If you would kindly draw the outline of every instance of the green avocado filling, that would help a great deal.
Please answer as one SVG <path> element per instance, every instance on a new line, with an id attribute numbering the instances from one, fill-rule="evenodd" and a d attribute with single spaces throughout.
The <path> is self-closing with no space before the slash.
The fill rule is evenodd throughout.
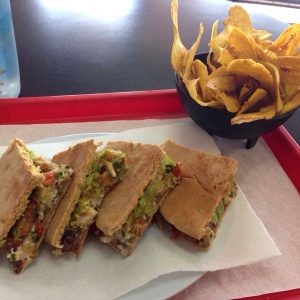
<path id="1" fill-rule="evenodd" d="M 144 191 L 143 195 L 139 199 L 136 208 L 131 212 L 126 221 L 119 230 L 114 233 L 113 237 L 104 236 L 100 238 L 105 242 L 112 242 L 126 256 L 128 253 L 126 248 L 133 246 L 140 237 L 151 220 L 159 205 L 160 201 L 167 192 L 180 182 L 181 178 L 179 172 L 177 175 L 174 171 L 178 166 L 166 153 L 160 162 L 160 166 L 157 174 L 154 180 L 148 184 Z"/>
<path id="2" fill-rule="evenodd" d="M 78 243 L 80 240 L 86 233 L 90 226 L 94 221 L 104 197 L 117 183 L 121 181 L 123 173 L 127 170 L 127 166 L 125 162 L 125 154 L 120 151 L 104 148 L 95 153 L 94 161 L 90 172 L 86 177 L 79 200 L 73 212 L 68 226 L 61 241 L 63 245 L 63 252 L 70 251 L 76 251 Z"/>

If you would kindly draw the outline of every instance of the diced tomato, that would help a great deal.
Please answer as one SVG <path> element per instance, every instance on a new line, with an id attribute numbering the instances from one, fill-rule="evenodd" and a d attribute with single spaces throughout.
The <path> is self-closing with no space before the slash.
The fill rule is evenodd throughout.
<path id="1" fill-rule="evenodd" d="M 173 227 L 171 231 L 171 237 L 170 235 L 171 239 L 177 239 L 181 237 L 182 235 L 182 233 L 180 231 Z"/>
<path id="2" fill-rule="evenodd" d="M 41 237 L 45 229 L 44 225 L 43 225 L 39 222 L 37 222 L 35 226 L 35 230 L 39 238 L 40 237 Z"/>
<path id="3" fill-rule="evenodd" d="M 142 232 L 142 231 L 144 228 L 145 224 L 147 221 L 143 219 L 139 218 L 137 218 L 132 221 L 132 231 L 138 236 L 140 236 Z"/>
<path id="4" fill-rule="evenodd" d="M 173 169 L 173 174 L 175 177 L 182 178 L 182 172 L 180 167 L 177 163 L 176 165 Z"/>
<path id="5" fill-rule="evenodd" d="M 45 178 L 44 185 L 46 186 L 50 186 L 54 184 L 55 180 L 55 176 L 54 172 L 45 172 L 47 173 L 43 173 L 43 174 Z"/>

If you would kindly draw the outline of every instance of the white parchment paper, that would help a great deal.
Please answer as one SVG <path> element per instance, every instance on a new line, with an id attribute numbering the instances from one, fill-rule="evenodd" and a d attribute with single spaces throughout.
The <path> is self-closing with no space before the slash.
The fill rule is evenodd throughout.
<path id="1" fill-rule="evenodd" d="M 2 249 L 0 259 L 0 291 L 2 299 L 113 299 L 132 291 L 125 299 L 139 299 L 133 290 L 144 285 L 147 295 L 147 283 L 161 275 L 182 271 L 197 271 L 200 278 L 205 272 L 232 268 L 247 265 L 279 256 L 280 251 L 263 225 L 250 206 L 241 189 L 239 189 L 238 195 L 227 211 L 211 249 L 207 252 L 200 252 L 183 242 L 171 240 L 153 224 L 148 228 L 131 257 L 125 258 L 96 239 L 91 237 L 87 239 L 81 255 L 78 259 L 71 255 L 67 255 L 57 258 L 52 255 L 50 247 L 44 244 L 36 261 L 21 274 L 17 276 L 11 270 L 5 258 L 4 250 Z M 130 130 L 114 135 L 104 136 L 99 139 L 105 143 L 110 140 L 128 140 L 160 144 L 168 137 L 181 144 L 218 154 L 219 150 L 213 139 L 197 126 L 190 122 L 184 122 L 175 124 Z M 28 146 L 38 154 L 51 158 L 53 154 L 66 148 L 77 141 L 47 144 L 36 144 Z M 7 147 L 0 147 L 1 154 Z M 152 291 L 149 287 L 149 296 Z"/>

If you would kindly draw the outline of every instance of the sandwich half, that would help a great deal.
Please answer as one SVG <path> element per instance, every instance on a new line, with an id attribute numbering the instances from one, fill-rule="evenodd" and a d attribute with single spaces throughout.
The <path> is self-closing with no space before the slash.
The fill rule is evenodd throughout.
<path id="1" fill-rule="evenodd" d="M 168 230 L 172 238 L 178 238 L 185 239 L 203 250 L 209 249 L 225 213 L 226 209 L 237 193 L 237 186 L 235 182 L 235 176 L 237 172 L 237 161 L 233 158 L 192 149 L 175 143 L 169 139 L 162 144 L 162 149 L 175 160 L 180 162 L 182 166 L 182 173 L 183 177 L 180 185 L 170 192 L 161 205 L 159 210 L 158 219 L 163 228 Z"/>
<path id="2" fill-rule="evenodd" d="M 100 206 L 105 195 L 117 184 L 121 181 L 123 175 L 127 169 L 125 155 L 120 151 L 107 148 L 97 149 L 102 143 L 96 143 L 91 139 L 87 141 L 79 143 L 72 147 L 55 155 L 52 160 L 59 163 L 69 164 L 74 171 L 73 178 L 70 185 L 59 206 L 46 233 L 46 241 L 56 248 L 55 254 L 59 255 L 68 252 L 72 252 L 77 256 L 79 255 L 84 242 L 90 227 L 94 222 Z"/>
<path id="3" fill-rule="evenodd" d="M 180 167 L 158 146 L 150 144 L 135 143 L 123 141 L 117 141 L 115 142 L 109 142 L 107 146 L 112 149 L 117 149 L 125 153 L 127 158 L 128 170 L 124 175 L 123 181 L 110 192 L 105 198 L 102 204 L 96 219 L 96 225 L 99 230 L 100 240 L 105 243 L 107 243 L 113 248 L 118 251 L 124 256 L 129 256 L 137 244 L 144 231 L 148 226 L 164 198 L 168 193 L 172 189 L 181 181 L 181 174 Z"/>
<path id="4" fill-rule="evenodd" d="M 53 216 L 58 204 L 65 192 L 70 182 L 73 171 L 69 166 L 61 164 L 56 164 L 41 157 L 28 150 L 24 143 L 18 139 L 14 139 L 1 158 L 0 163 L 0 179 L 2 186 L 0 193 L 0 239 L 3 244 L 6 240 L 6 246 L 9 252 L 8 259 L 14 271 L 19 273 L 34 260 L 37 255 L 38 249 L 44 238 L 45 232 Z"/>

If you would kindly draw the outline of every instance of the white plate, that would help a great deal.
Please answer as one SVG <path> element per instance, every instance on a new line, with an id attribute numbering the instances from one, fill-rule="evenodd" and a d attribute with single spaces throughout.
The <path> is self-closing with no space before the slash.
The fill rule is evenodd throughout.
<path id="1" fill-rule="evenodd" d="M 80 139 L 93 138 L 99 137 L 105 135 L 116 134 L 114 133 L 102 132 L 104 133 L 91 133 L 75 134 L 62 136 L 39 140 L 31 143 L 32 144 L 54 143 L 64 142 L 78 140 Z"/>
<path id="2" fill-rule="evenodd" d="M 149 299 L 164 299 L 172 296 L 190 285 L 203 276 L 204 271 L 215 271 L 249 264 L 280 255 L 279 250 L 259 219 L 255 214 L 240 188 L 236 199 L 229 209 L 221 227 L 219 228 L 218 237 L 214 242 L 214 247 L 208 252 L 200 253 L 187 243 L 170 242 L 170 239 L 155 226 L 150 226 L 133 254 L 125 259 L 118 255 L 105 245 L 97 242 L 94 238 L 87 239 L 82 255 L 77 259 L 67 256 L 55 258 L 50 251 L 41 251 L 35 263 L 19 276 L 13 274 L 7 261 L 1 261 L 0 284 L 1 299 L 41 299 L 46 300 L 62 298 L 67 299 L 104 299 L 112 299 L 122 295 L 119 299 L 126 300 Z M 50 158 L 56 153 L 77 142 L 91 137 L 98 141 L 105 143 L 112 140 L 123 140 L 146 143 L 162 144 L 166 138 L 193 148 L 197 148 L 214 153 L 221 153 L 212 137 L 191 122 L 143 128 L 125 131 L 119 134 L 94 133 L 71 135 L 43 140 L 30 145 L 30 149 L 41 155 Z M 0 152 L 6 151 L 7 147 L 0 147 Z"/>
<path id="3" fill-rule="evenodd" d="M 119 298 L 119 300 L 127 300 L 150 299 L 165 299 L 172 296 L 191 285 L 197 280 L 204 275 L 204 272 L 174 272 L 174 273 L 163 275 L 151 281 L 147 284 L 134 290 Z M 33 142 L 32 144 L 56 143 L 61 142 L 72 141 L 84 139 L 89 138 L 95 138 L 100 137 L 105 135 L 116 134 L 114 133 L 108 133 L 89 133 L 69 135 L 45 139 Z"/>

